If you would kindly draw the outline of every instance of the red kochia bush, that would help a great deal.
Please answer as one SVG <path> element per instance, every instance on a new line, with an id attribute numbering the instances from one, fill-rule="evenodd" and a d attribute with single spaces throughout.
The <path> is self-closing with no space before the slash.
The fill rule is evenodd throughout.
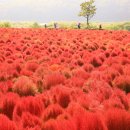
<path id="1" fill-rule="evenodd" d="M 32 128 L 26 128 L 20 130 L 41 130 L 41 127 L 37 126 L 36 126 Z"/>
<path id="2" fill-rule="evenodd" d="M 74 115 L 73 119 L 76 125 L 77 130 L 107 130 L 107 126 L 106 128 L 105 123 L 103 119 L 102 117 L 101 119 L 101 116 L 97 114 L 88 112 L 82 113 L 78 112 L 80 113 L 78 113 L 75 115 Z"/>
<path id="3" fill-rule="evenodd" d="M 60 85 L 56 86 L 53 88 L 52 89 L 50 92 L 50 93 L 52 96 L 52 102 L 54 103 L 58 103 L 61 107 L 66 108 L 69 104 L 71 100 L 70 97 L 70 91 L 72 91 L 68 88 L 64 86 Z"/>
<path id="4" fill-rule="evenodd" d="M 127 96 L 129 108 L 130 111 L 130 93 L 128 93 Z"/>
<path id="5" fill-rule="evenodd" d="M 90 73 L 94 68 L 92 64 L 90 64 L 86 63 L 83 67 L 83 68 L 85 71 Z"/>
<path id="6" fill-rule="evenodd" d="M 28 70 L 25 68 L 23 68 L 20 72 L 21 75 L 28 76 L 29 77 L 33 75 L 33 72 Z"/>
<path id="7" fill-rule="evenodd" d="M 50 120 L 44 124 L 43 123 L 42 130 L 60 130 L 58 127 L 58 122 L 56 120 L 52 119 L 53 120 Z"/>
<path id="8" fill-rule="evenodd" d="M 13 83 L 11 80 L 7 80 L 9 81 L 4 81 L 2 82 L 1 80 L 0 85 L 0 90 L 2 93 L 6 93 L 12 89 Z"/>
<path id="9" fill-rule="evenodd" d="M 43 123 L 42 130 L 79 130 L 77 129 L 76 128 L 76 127 L 73 121 L 69 120 L 49 120 L 49 121 L 44 124 Z"/>
<path id="10" fill-rule="evenodd" d="M 115 79 L 113 82 L 113 86 L 119 88 L 123 90 L 127 93 L 129 93 L 130 91 L 130 76 L 129 76 L 124 75 L 120 76 L 116 78 Z"/>
<path id="11" fill-rule="evenodd" d="M 38 64 L 37 63 L 32 61 L 33 62 L 29 61 L 31 62 L 27 62 L 25 66 L 26 69 L 30 71 L 35 72 L 38 67 Z"/>
<path id="12" fill-rule="evenodd" d="M 125 109 L 123 104 L 121 102 L 119 98 L 115 97 L 116 98 L 111 97 L 110 99 L 106 100 L 103 102 L 103 107 L 104 105 L 105 110 L 112 108 L 116 108 Z"/>
<path id="13" fill-rule="evenodd" d="M 62 107 L 57 104 L 53 104 L 49 106 L 48 106 L 43 113 L 42 117 L 44 121 L 46 121 L 52 119 L 56 119 L 59 115 L 63 113 L 63 109 L 61 108 Z"/>
<path id="14" fill-rule="evenodd" d="M 91 95 L 92 94 L 98 101 L 102 102 L 107 99 L 109 99 L 109 98 L 112 94 L 112 89 L 109 85 L 108 83 L 103 80 L 97 80 L 92 78 L 88 80 L 87 81 L 84 85 L 83 89 L 84 91 L 89 93 Z"/>
<path id="15" fill-rule="evenodd" d="M 114 91 L 112 97 L 114 99 L 118 98 L 126 110 L 128 110 L 129 106 L 127 97 L 125 92 L 120 90 L 121 89 L 114 89 Z"/>
<path id="16" fill-rule="evenodd" d="M 41 127 L 41 123 L 40 119 L 36 116 L 31 114 L 28 112 L 24 112 L 22 115 L 21 119 L 22 118 L 21 124 L 22 122 L 22 127 L 27 129 L 28 128 L 35 128 L 37 125 L 37 127 Z"/>
<path id="17" fill-rule="evenodd" d="M 33 115 L 40 117 L 44 109 L 44 105 L 42 101 L 43 100 L 37 97 L 33 97 L 29 96 L 31 97 L 22 98 L 20 102 L 19 100 L 19 104 L 18 102 L 14 110 L 13 115 L 13 120 L 17 122 L 21 120 L 21 115 L 22 117 L 23 112 L 29 112 Z"/>
<path id="18" fill-rule="evenodd" d="M 12 118 L 12 116 L 14 108 L 19 100 L 19 96 L 17 94 L 13 93 L 7 93 L 4 97 L 2 103 L 1 109 L 2 113 L 9 117 L 11 120 Z"/>
<path id="19" fill-rule="evenodd" d="M 76 128 L 76 124 L 74 123 L 72 119 L 68 119 L 70 120 L 61 120 L 63 121 L 59 120 L 58 121 L 58 126 L 60 129 L 61 130 L 78 130 Z"/>
<path id="20" fill-rule="evenodd" d="M 102 60 L 101 59 L 97 57 L 93 57 L 91 61 L 90 62 L 94 67 L 98 67 L 102 65 Z"/>
<path id="21" fill-rule="evenodd" d="M 71 102 L 67 108 L 67 112 L 72 116 L 77 115 L 80 113 L 82 113 L 84 115 L 83 113 L 87 112 L 86 111 L 86 109 L 82 107 L 79 103 L 73 102 Z"/>
<path id="22" fill-rule="evenodd" d="M 108 128 L 108 130 L 130 130 L 130 113 L 127 112 L 123 110 L 119 109 L 111 109 L 107 111 L 105 115 L 106 119 L 106 124 Z"/>
<path id="23" fill-rule="evenodd" d="M 17 93 L 21 96 L 28 96 L 35 95 L 38 91 L 36 86 L 31 79 L 28 78 L 30 77 L 22 76 L 21 77 L 20 76 L 14 84 L 12 90 L 13 88 L 13 91 Z"/>
<path id="24" fill-rule="evenodd" d="M 86 79 L 75 77 L 70 78 L 68 81 L 67 79 L 66 85 L 70 86 L 69 87 L 82 88 L 84 84 L 85 80 Z"/>
<path id="25" fill-rule="evenodd" d="M 14 122 L 9 120 L 5 115 L 0 114 L 0 130 L 17 130 L 16 126 Z"/>
<path id="26" fill-rule="evenodd" d="M 66 108 L 70 102 L 70 98 L 69 93 L 65 92 L 61 92 L 58 97 L 57 100 L 60 105 L 64 108 Z"/>
<path id="27" fill-rule="evenodd" d="M 126 65 L 125 65 L 123 69 L 124 74 L 126 75 L 130 75 L 130 71 L 129 67 L 130 69 L 130 64 Z"/>
<path id="28" fill-rule="evenodd" d="M 89 77 L 89 75 L 85 70 L 81 69 L 77 69 L 73 71 L 73 76 L 83 79 L 87 80 Z"/>
<path id="29" fill-rule="evenodd" d="M 60 84 L 64 84 L 65 78 L 64 76 L 58 73 L 55 73 L 48 75 L 45 77 L 46 87 L 48 89 L 52 88 L 50 87 L 53 86 Z"/>

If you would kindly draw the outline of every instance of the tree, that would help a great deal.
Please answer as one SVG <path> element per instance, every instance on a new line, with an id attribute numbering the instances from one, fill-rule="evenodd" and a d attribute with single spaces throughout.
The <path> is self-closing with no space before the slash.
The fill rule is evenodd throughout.
<path id="1" fill-rule="evenodd" d="M 87 28 L 89 25 L 89 20 L 93 17 L 96 12 L 96 8 L 95 5 L 92 4 L 96 1 L 92 0 L 87 1 L 83 2 L 80 6 L 81 8 L 81 12 L 80 10 L 79 16 L 82 16 L 86 18 L 87 20 Z"/>
<path id="2" fill-rule="evenodd" d="M 31 27 L 34 28 L 40 28 L 40 25 L 36 22 L 35 21 Z"/>

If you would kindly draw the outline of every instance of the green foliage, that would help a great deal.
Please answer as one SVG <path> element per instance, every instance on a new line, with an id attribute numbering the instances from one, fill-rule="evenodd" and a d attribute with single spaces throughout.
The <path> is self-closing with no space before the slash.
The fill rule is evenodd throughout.
<path id="1" fill-rule="evenodd" d="M 89 20 L 93 17 L 96 12 L 96 8 L 95 5 L 92 4 L 96 1 L 92 0 L 88 0 L 90 1 L 84 2 L 80 5 L 81 9 L 81 10 L 79 14 L 79 16 L 82 16 L 86 18 L 87 20 L 87 26 L 89 26 Z"/>
<path id="2" fill-rule="evenodd" d="M 90 23 L 88 27 L 86 24 L 87 23 L 81 23 L 82 30 L 83 29 L 98 29 L 98 24 L 94 23 Z"/>
<path id="3" fill-rule="evenodd" d="M 8 22 L 0 22 L 0 27 L 3 28 L 10 28 L 11 26 L 12 25 Z"/>
<path id="4" fill-rule="evenodd" d="M 34 28 L 40 28 L 40 25 L 36 22 L 35 21 L 31 27 Z"/>
<path id="5" fill-rule="evenodd" d="M 104 23 L 104 29 L 111 30 L 126 30 L 130 31 L 130 22 L 122 22 L 120 23 Z"/>
<path id="6" fill-rule="evenodd" d="M 125 24 L 124 22 L 124 29 L 130 31 L 130 22 L 126 22 Z"/>
<path id="7" fill-rule="evenodd" d="M 103 23 L 95 22 L 91 22 L 88 27 L 86 24 L 86 22 L 80 22 L 81 24 L 81 29 L 99 29 L 99 25 L 102 24 L 102 28 L 108 30 L 126 30 L 130 31 L 130 22 L 118 22 L 112 23 L 114 22 L 109 23 L 105 22 Z M 28 22 L 7 22 L 3 21 L 3 23 L 1 20 L 0 24 L 0 28 L 7 28 L 11 27 L 12 28 L 41 28 L 43 27 L 44 29 L 44 23 Z M 73 21 L 68 22 L 64 21 L 59 21 L 59 22 L 57 21 L 59 28 L 64 29 L 77 29 L 77 23 L 79 22 Z M 47 24 L 47 28 L 49 29 L 54 28 L 54 22 L 49 22 L 51 23 L 45 23 Z"/>

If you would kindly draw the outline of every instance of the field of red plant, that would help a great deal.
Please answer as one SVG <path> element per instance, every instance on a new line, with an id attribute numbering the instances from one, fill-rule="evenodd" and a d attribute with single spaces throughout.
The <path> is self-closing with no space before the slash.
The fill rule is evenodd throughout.
<path id="1" fill-rule="evenodd" d="M 0 29 L 0 130 L 130 130 L 130 32 L 124 31 L 89 30 L 63 30 L 33 29 Z"/>

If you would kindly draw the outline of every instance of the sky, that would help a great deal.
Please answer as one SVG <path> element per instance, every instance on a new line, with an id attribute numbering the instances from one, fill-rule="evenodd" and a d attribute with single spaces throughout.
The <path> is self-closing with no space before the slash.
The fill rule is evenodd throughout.
<path id="1" fill-rule="evenodd" d="M 42 23 L 53 21 L 85 21 L 85 18 L 81 17 L 78 16 L 80 9 L 80 4 L 86 0 L 0 0 L 0 21 L 29 21 L 44 22 Z M 103 22 L 115 22 L 126 21 L 130 21 L 130 0 L 95 0 L 95 4 L 97 9 L 95 16 L 92 19 L 92 21 Z"/>

